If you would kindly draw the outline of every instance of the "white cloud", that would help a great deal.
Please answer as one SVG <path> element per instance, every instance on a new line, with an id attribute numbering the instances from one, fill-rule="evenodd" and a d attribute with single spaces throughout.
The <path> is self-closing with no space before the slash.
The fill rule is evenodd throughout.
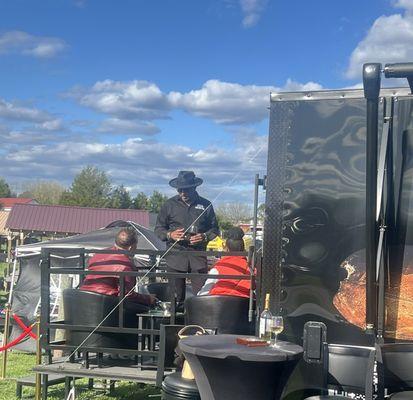
<path id="1" fill-rule="evenodd" d="M 57 118 L 57 119 L 48 120 L 37 126 L 38 129 L 42 129 L 48 131 L 58 131 L 63 129 L 63 124 L 62 120 Z"/>
<path id="2" fill-rule="evenodd" d="M 393 2 L 394 6 L 398 8 L 402 8 L 408 10 L 413 10 L 413 0 L 397 0 Z"/>
<path id="3" fill-rule="evenodd" d="M 242 23 L 245 28 L 248 28 L 256 25 L 260 18 L 260 17 L 266 6 L 268 1 L 266 0 L 240 0 L 240 4 L 244 17 Z"/>
<path id="4" fill-rule="evenodd" d="M 201 89 L 193 90 L 186 93 L 173 92 L 168 96 L 175 107 L 180 108 L 193 115 L 210 119 L 219 124 L 232 125 L 244 125 L 259 122 L 268 117 L 268 110 L 271 92 L 290 91 L 300 91 L 321 90 L 323 86 L 314 82 L 301 83 L 288 79 L 284 87 L 249 85 L 243 85 L 236 83 L 223 82 L 218 80 L 210 80 L 204 83 Z"/>
<path id="5" fill-rule="evenodd" d="M 288 78 L 286 83 L 282 90 L 285 91 L 315 91 L 323 89 L 322 85 L 319 84 L 311 81 L 304 84 L 295 81 L 289 78 Z"/>
<path id="6" fill-rule="evenodd" d="M 15 103 L 8 102 L 4 99 L 0 99 L 0 117 L 12 120 L 25 121 L 45 123 L 55 119 L 48 113 L 44 111 L 32 108 L 21 106 Z"/>
<path id="7" fill-rule="evenodd" d="M 22 31 L 16 31 L 9 31 L 1 35 L 0 36 L 0 54 L 10 54 L 8 53 L 27 55 L 39 58 L 50 58 L 55 56 L 67 47 L 66 43 L 62 39 L 53 37 L 34 36 Z"/>
<path id="8" fill-rule="evenodd" d="M 16 151 L 16 145 L 19 146 L 37 145 L 40 143 L 48 142 L 49 143 L 56 141 L 57 138 L 55 134 L 48 132 L 44 132 L 25 130 L 19 130 L 1 131 L 0 129 L 0 137 L 3 143 L 2 148 L 4 150 L 7 152 L 12 152 Z M 26 172 L 29 174 L 29 171 Z"/>
<path id="9" fill-rule="evenodd" d="M 133 119 L 150 120 L 166 118 L 170 108 L 167 97 L 159 88 L 156 84 L 145 81 L 134 80 L 134 81 L 123 82 L 110 80 L 96 82 L 94 86 L 88 90 L 78 89 L 68 94 L 78 99 L 79 103 L 95 110 L 118 118 L 127 119 Z"/>
<path id="10" fill-rule="evenodd" d="M 91 88 L 76 88 L 65 95 L 76 98 L 81 105 L 86 106 L 111 117 L 102 123 L 98 131 L 106 131 L 124 133 L 156 134 L 160 130 L 150 121 L 168 118 L 173 110 L 182 110 L 197 117 L 207 118 L 219 124 L 228 125 L 239 125 L 252 124 L 264 120 L 268 115 L 269 98 L 270 92 L 298 90 L 320 90 L 322 86 L 314 82 L 300 83 L 288 79 L 284 87 L 249 85 L 244 85 L 216 80 L 209 80 L 204 83 L 201 88 L 185 92 L 173 91 L 165 94 L 155 83 L 144 81 L 129 81 L 125 82 L 108 80 L 98 82 Z"/>
<path id="11" fill-rule="evenodd" d="M 382 16 L 375 20 L 364 39 L 359 43 L 352 53 L 350 59 L 348 67 L 345 74 L 347 78 L 360 78 L 362 74 L 362 64 L 369 62 L 392 63 L 412 61 L 413 57 L 413 0 L 399 0 L 394 4 L 406 10 L 403 14 L 395 14 L 388 16 Z"/>
<path id="12" fill-rule="evenodd" d="M 153 135 L 159 133 L 160 129 L 156 125 L 152 123 L 136 121 L 132 120 L 124 120 L 116 118 L 109 118 L 102 122 L 97 130 L 99 132 L 118 134 L 137 135 Z"/>
<path id="13" fill-rule="evenodd" d="M 194 115 L 211 119 L 220 124 L 240 124 L 257 122 L 263 119 L 268 115 L 269 95 L 276 88 L 269 86 L 243 85 L 235 83 L 224 82 L 217 80 L 210 80 L 205 82 L 201 89 L 193 90 L 186 93 L 172 92 L 169 96 L 171 102 L 175 107 L 180 108 Z"/>
<path id="14" fill-rule="evenodd" d="M 267 136 L 251 135 L 249 143 L 238 142 L 233 148 L 210 147 L 202 149 L 195 149 L 188 146 L 150 141 L 134 138 L 129 139 L 117 144 L 66 141 L 54 144 L 40 144 L 22 145 L 18 148 L 11 150 L 2 157 L 5 161 L 1 174 L 10 182 L 17 181 L 22 177 L 27 176 L 27 171 L 31 171 L 31 179 L 55 179 L 67 185 L 71 182 L 75 174 L 86 165 L 92 164 L 109 173 L 114 184 L 124 184 L 130 187 L 139 187 L 141 191 L 146 187 L 151 193 L 155 188 L 168 192 L 168 182 L 180 169 L 191 169 L 204 178 L 205 183 L 204 193 L 214 193 L 225 188 L 229 183 L 231 187 L 241 184 L 253 184 L 254 174 L 265 170 Z"/>

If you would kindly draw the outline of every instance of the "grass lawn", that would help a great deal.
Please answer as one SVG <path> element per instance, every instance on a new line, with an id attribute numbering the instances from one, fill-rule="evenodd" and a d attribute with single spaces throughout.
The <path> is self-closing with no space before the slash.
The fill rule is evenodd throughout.
<path id="1" fill-rule="evenodd" d="M 98 389 L 94 390 L 88 390 L 86 379 L 76 381 L 76 399 L 81 400 L 139 400 L 160 399 L 159 390 L 152 386 L 126 382 L 117 382 L 114 396 L 111 397 Z M 7 371 L 7 380 L 0 380 L 0 400 L 11 400 L 18 399 L 15 397 L 16 383 L 16 378 L 31 374 L 31 369 L 35 363 L 35 356 L 18 352 L 11 352 L 8 354 Z M 53 400 L 64 400 L 64 384 L 49 387 L 48 394 L 48 399 Z M 34 388 L 27 387 L 23 387 L 23 399 L 34 399 Z"/>

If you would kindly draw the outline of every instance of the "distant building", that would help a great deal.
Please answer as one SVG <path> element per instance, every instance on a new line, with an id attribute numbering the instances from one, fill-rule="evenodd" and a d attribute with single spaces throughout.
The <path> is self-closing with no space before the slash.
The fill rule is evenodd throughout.
<path id="1" fill-rule="evenodd" d="M 7 233 L 7 247 L 8 259 L 10 259 L 12 248 L 35 238 L 40 240 L 44 237 L 53 238 L 84 233 L 103 228 L 113 222 L 118 220 L 131 221 L 148 228 L 150 220 L 149 212 L 144 210 L 99 208 L 53 205 L 40 205 L 36 202 L 32 203 L 29 201 L 27 202 L 14 203 L 5 223 L 4 229 Z M 32 199 L 25 199 L 33 201 Z"/>
<path id="2" fill-rule="evenodd" d="M 13 235 L 7 227 L 6 224 L 10 213 L 13 207 L 18 204 L 38 204 L 38 202 L 31 198 L 0 198 L 0 253 L 8 252 L 8 260 L 10 256 L 10 250 L 13 239 Z M 3 254 L 0 258 L 3 260 Z"/>
<path id="3" fill-rule="evenodd" d="M 250 237 L 252 238 L 254 229 L 254 225 L 251 223 L 241 223 L 238 225 L 244 232 L 245 236 Z M 263 238 L 263 228 L 262 224 L 257 224 L 257 228 L 256 237 L 257 239 L 262 240 Z"/>
<path id="4" fill-rule="evenodd" d="M 39 203 L 35 200 L 31 198 L 0 198 L 0 209 L 3 211 L 10 211 L 14 205 L 19 204 L 37 204 Z"/>
<path id="5" fill-rule="evenodd" d="M 17 204 L 13 206 L 6 224 L 6 227 L 13 232 L 26 234 L 36 232 L 46 235 L 61 235 L 86 233 L 106 226 L 112 222 L 118 220 L 132 221 L 145 227 L 149 227 L 149 212 L 144 210 L 101 208 L 71 206 L 51 205 L 26 204 Z"/>

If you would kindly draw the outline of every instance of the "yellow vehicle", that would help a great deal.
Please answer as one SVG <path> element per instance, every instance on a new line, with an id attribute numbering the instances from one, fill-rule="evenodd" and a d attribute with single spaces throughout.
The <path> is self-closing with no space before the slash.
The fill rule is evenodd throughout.
<path id="1" fill-rule="evenodd" d="M 207 246 L 207 250 L 212 251 L 223 251 L 225 242 L 220 236 L 217 236 L 216 238 L 211 241 L 208 242 Z"/>
<path id="2" fill-rule="evenodd" d="M 207 250 L 214 251 L 222 251 L 224 250 L 225 240 L 221 238 L 223 237 L 217 236 L 216 238 L 209 242 L 208 242 L 207 246 Z M 252 243 L 252 239 L 250 236 L 246 235 L 243 238 L 245 246 L 245 250 L 246 248 L 247 250 Z"/>

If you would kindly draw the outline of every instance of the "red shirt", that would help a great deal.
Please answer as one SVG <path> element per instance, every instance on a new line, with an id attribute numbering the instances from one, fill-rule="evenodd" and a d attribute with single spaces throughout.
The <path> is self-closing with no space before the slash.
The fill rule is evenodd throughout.
<path id="1" fill-rule="evenodd" d="M 244 297 L 249 297 L 250 293 L 251 281 L 249 280 L 221 279 L 223 278 L 208 278 L 205 284 L 198 294 L 199 295 L 224 295 Z M 225 256 L 220 259 L 209 272 L 211 274 L 234 275 L 250 275 L 249 266 L 245 257 L 237 256 Z"/>
<path id="2" fill-rule="evenodd" d="M 97 253 L 92 257 L 90 258 L 87 269 L 91 271 L 119 272 L 138 271 L 129 257 L 125 254 L 113 254 Z M 106 295 L 116 296 L 120 296 L 120 289 L 119 276 L 108 274 L 100 274 L 98 275 L 87 275 L 80 287 L 80 290 L 90 291 Z M 150 304 L 150 296 L 139 294 L 133 291 L 128 295 L 128 299 L 144 304 Z M 136 283 L 136 278 L 133 276 L 124 276 L 124 291 L 125 295 L 135 287 Z M 109 249 L 112 250 L 120 250 L 115 247 Z"/>

